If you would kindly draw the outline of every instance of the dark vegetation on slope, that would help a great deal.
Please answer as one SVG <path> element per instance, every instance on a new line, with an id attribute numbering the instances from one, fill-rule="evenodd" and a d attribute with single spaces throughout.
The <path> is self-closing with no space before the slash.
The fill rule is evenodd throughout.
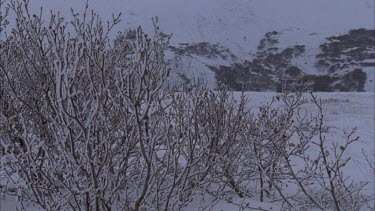
<path id="1" fill-rule="evenodd" d="M 305 52 L 305 45 L 296 45 L 285 48 L 278 47 L 280 33 L 276 31 L 266 33 L 264 37 L 260 42 L 255 53 L 254 58 L 243 62 L 239 62 L 234 54 L 219 44 L 212 44 L 205 42 L 189 44 L 185 42 L 178 47 L 170 47 L 170 50 L 175 53 L 176 57 L 186 56 L 191 57 L 195 55 L 199 57 L 229 61 L 231 65 L 207 65 L 211 70 L 215 72 L 217 80 L 227 85 L 233 90 L 266 91 L 280 91 L 282 86 L 286 83 L 290 86 L 297 88 L 300 84 L 308 82 L 312 91 L 320 91 L 331 92 L 335 91 L 354 92 L 359 92 L 363 91 L 367 76 L 363 69 L 367 67 L 375 67 L 374 59 L 375 57 L 374 34 L 375 30 L 365 29 L 350 30 L 347 34 L 338 36 L 328 37 L 327 42 L 320 45 L 321 52 L 315 56 L 316 60 L 314 67 L 316 72 L 325 73 L 321 75 L 308 74 L 301 67 L 294 65 L 292 61 L 303 57 Z"/>
<path id="2" fill-rule="evenodd" d="M 274 46 L 278 43 L 277 35 L 278 31 L 270 32 L 265 34 L 265 38 L 261 40 L 257 49 L 256 58 L 241 64 L 235 64 L 231 66 L 209 66 L 216 74 L 217 79 L 223 82 L 229 86 L 234 90 L 239 90 L 245 83 L 248 90 L 255 91 L 280 91 L 283 82 L 293 86 L 297 86 L 302 82 L 309 82 L 310 88 L 314 91 L 324 91 L 328 92 L 335 91 L 364 91 L 364 86 L 366 79 L 366 74 L 362 68 L 367 67 L 375 67 L 375 63 L 367 61 L 375 58 L 374 34 L 374 30 L 360 29 L 356 30 L 352 30 L 347 34 L 340 36 L 326 38 L 330 42 L 324 43 L 320 46 L 321 53 L 316 55 L 317 61 L 315 68 L 321 71 L 327 71 L 327 75 L 315 75 L 307 74 L 299 67 L 291 65 L 291 62 L 294 58 L 302 56 L 305 50 L 305 46 L 301 45 L 292 46 L 285 49 L 280 49 Z"/>

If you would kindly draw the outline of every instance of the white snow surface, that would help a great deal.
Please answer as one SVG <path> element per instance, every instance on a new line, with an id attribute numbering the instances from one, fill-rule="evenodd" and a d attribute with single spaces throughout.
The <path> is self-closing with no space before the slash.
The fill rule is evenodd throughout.
<path id="1" fill-rule="evenodd" d="M 350 147 L 348 151 L 352 159 L 351 163 L 344 170 L 344 174 L 348 176 L 356 182 L 363 181 L 368 181 L 369 183 L 365 191 L 369 194 L 375 195 L 375 178 L 371 173 L 362 152 L 363 149 L 370 159 L 375 159 L 375 144 L 374 140 L 375 116 L 374 110 L 375 106 L 375 95 L 372 91 L 367 93 L 315 93 L 322 100 L 325 113 L 325 125 L 331 127 L 331 135 L 327 136 L 328 142 L 333 141 L 344 141 L 343 131 L 350 132 L 352 128 L 357 127 L 356 135 L 360 137 L 360 140 Z M 260 106 L 270 101 L 272 97 L 277 93 L 269 92 L 249 92 L 245 94 L 250 100 L 249 109 L 254 112 L 258 112 Z M 244 201 L 254 207 L 272 210 L 280 210 L 280 204 L 267 202 L 261 203 L 255 198 Z M 0 211 L 10 211 L 15 210 L 16 199 L 9 197 L 5 197 L 0 195 Z M 216 211 L 224 211 L 239 210 L 236 206 L 220 200 L 212 209 Z M 193 202 L 184 210 L 197 210 L 201 207 L 210 202 L 208 197 L 205 202 L 198 200 Z M 303 108 L 309 111 L 315 110 L 315 106 L 311 103 L 307 103 Z M 242 200 L 239 198 L 233 198 L 233 201 L 241 204 Z M 39 210 L 31 206 L 29 210 Z M 240 93 L 236 92 L 233 94 L 238 97 Z"/>
<path id="2" fill-rule="evenodd" d="M 275 30 L 284 33 L 287 39 L 285 44 L 304 43 L 316 42 L 330 36 L 342 34 L 351 29 L 360 28 L 374 28 L 374 0 L 368 0 L 276 0 L 272 1 L 252 0 L 132 0 L 89 0 L 89 7 L 98 13 L 106 20 L 111 19 L 112 13 L 117 14 L 121 12 L 123 21 L 115 31 L 141 25 L 150 31 L 152 27 L 152 17 L 159 16 L 161 29 L 166 32 L 174 34 L 171 44 L 201 42 L 205 41 L 213 43 L 219 42 L 236 53 L 245 56 L 249 51 L 254 50 L 262 36 L 267 32 Z M 66 16 L 70 16 L 70 9 L 83 12 L 86 0 L 33 0 L 30 4 L 32 12 L 38 12 L 42 6 L 47 17 L 50 10 L 59 11 Z M 307 36 L 312 33 L 316 35 Z"/>

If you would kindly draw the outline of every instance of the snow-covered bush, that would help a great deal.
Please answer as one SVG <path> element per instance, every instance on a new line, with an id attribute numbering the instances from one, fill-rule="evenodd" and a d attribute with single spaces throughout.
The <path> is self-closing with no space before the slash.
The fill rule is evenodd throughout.
<path id="1" fill-rule="evenodd" d="M 175 161 L 174 148 L 160 149 L 166 145 L 164 109 L 161 103 L 163 97 L 161 89 L 170 71 L 164 60 L 164 53 L 169 37 L 161 37 L 156 25 L 154 36 L 150 38 L 138 27 L 135 40 L 122 39 L 127 34 L 120 34 L 118 39 L 112 44 L 108 39 L 108 32 L 121 20 L 117 16 L 107 25 L 94 13 L 90 13 L 87 9 L 82 16 L 73 12 L 73 21 L 67 24 L 64 19 L 58 15 L 53 14 L 49 22 L 44 24 L 41 16 L 29 15 L 27 3 L 12 1 L 10 6 L 17 16 L 17 23 L 9 38 L 5 41 L 1 58 L 2 101 L 1 122 L 1 141 L 6 153 L 2 158 L 2 167 L 8 179 L 2 180 L 2 185 L 11 194 L 16 195 L 24 200 L 35 202 L 43 208 L 49 210 L 84 209 L 88 210 L 111 209 L 138 209 L 147 202 L 158 207 L 169 206 L 166 200 L 173 189 L 169 185 L 173 178 L 171 174 L 178 166 Z"/>
<path id="2" fill-rule="evenodd" d="M 2 0 L 0 2 L 0 34 L 3 31 L 6 26 L 7 24 L 8 26 L 8 20 L 6 18 L 8 15 L 9 11 L 8 7 L 5 7 L 5 2 L 6 1 Z M 5 8 L 4 10 L 2 9 Z"/>
<path id="3" fill-rule="evenodd" d="M 179 87 L 170 87 L 165 83 L 170 71 L 168 64 L 164 57 L 170 37 L 160 32 L 155 18 L 153 36 L 146 35 L 140 27 L 119 34 L 113 42 L 107 37 L 114 26 L 120 24 L 120 16 L 114 16 L 111 22 L 104 23 L 97 14 L 86 9 L 82 16 L 72 11 L 73 17 L 69 23 L 58 14 L 52 14 L 49 22 L 44 22 L 43 18 L 29 13 L 28 2 L 10 1 L 10 7 L 17 17 L 15 26 L 1 46 L 0 65 L 0 141 L 1 147 L 0 191 L 20 198 L 20 208 L 25 208 L 23 203 L 34 203 L 47 210 L 181 210 L 199 197 L 212 201 L 223 200 L 233 204 L 233 197 L 283 201 L 288 209 L 313 208 L 342 210 L 350 205 L 353 211 L 366 204 L 367 198 L 360 194 L 365 184 L 348 183 L 341 170 L 349 160 L 343 153 L 356 139 L 349 133 L 346 145 L 340 146 L 334 143 L 330 149 L 323 134 L 327 132 L 323 124 L 322 107 L 314 96 L 310 97 L 318 109 L 318 114 L 302 113 L 300 108 L 307 101 L 302 92 L 292 93 L 286 92 L 275 96 L 271 103 L 261 107 L 259 113 L 250 113 L 249 101 L 243 92 L 238 99 L 221 84 L 218 91 L 210 91 L 203 80 L 197 79 L 189 91 L 179 92 Z M 317 145 L 319 153 L 313 157 L 307 153 L 309 148 Z M 290 193 L 284 188 L 289 184 L 294 184 L 297 191 Z M 297 168 L 295 162 L 303 163 L 306 168 Z M 251 205 L 241 204 L 241 208 L 251 209 Z M 5 21 L 1 19 L 0 29 Z"/>

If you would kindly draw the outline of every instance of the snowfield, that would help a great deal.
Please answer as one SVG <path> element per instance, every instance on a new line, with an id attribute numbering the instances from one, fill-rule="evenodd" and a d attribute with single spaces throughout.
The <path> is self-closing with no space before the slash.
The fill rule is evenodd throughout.
<path id="1" fill-rule="evenodd" d="M 370 159 L 375 159 L 375 144 L 374 140 L 375 116 L 374 110 L 375 106 L 375 93 L 314 93 L 323 101 L 323 108 L 325 112 L 325 124 L 331 128 L 330 136 L 327 136 L 328 142 L 333 141 L 344 141 L 343 131 L 349 132 L 352 128 L 357 127 L 356 135 L 360 137 L 359 141 L 350 148 L 349 154 L 352 158 L 350 165 L 346 166 L 344 174 L 356 182 L 365 181 L 369 182 L 365 190 L 368 195 L 375 195 L 375 179 L 368 166 L 363 155 L 362 150 L 368 155 Z M 250 99 L 249 108 L 252 112 L 258 112 L 260 106 L 270 101 L 276 93 L 268 92 L 249 92 L 245 95 Z M 260 203 L 257 197 L 243 201 L 235 196 L 233 196 L 233 203 L 239 204 L 243 203 L 255 208 L 260 208 L 264 210 L 280 210 L 280 203 L 271 201 Z M 0 195 L 0 211 L 11 211 L 15 209 L 16 200 L 10 197 Z M 194 210 L 199 210 L 208 205 L 210 201 L 209 197 L 197 199 L 184 209 L 187 211 Z M 218 211 L 225 211 L 238 210 L 238 206 L 222 201 L 219 202 L 213 206 L 213 210 Z M 307 103 L 302 107 L 308 111 L 312 111 L 316 110 L 315 106 L 311 103 Z M 34 206 L 30 206 L 29 210 L 39 210 Z M 292 193 L 296 190 L 290 189 L 290 192 Z M 234 95 L 239 96 L 238 91 Z"/>

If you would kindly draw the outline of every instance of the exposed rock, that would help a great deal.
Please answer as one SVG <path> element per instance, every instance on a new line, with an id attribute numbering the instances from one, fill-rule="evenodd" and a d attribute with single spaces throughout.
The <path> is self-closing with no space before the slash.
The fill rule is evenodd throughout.
<path id="1" fill-rule="evenodd" d="M 228 49 L 218 44 L 212 44 L 207 42 L 193 43 L 180 43 L 178 47 L 171 46 L 170 49 L 174 54 L 173 64 L 180 64 L 182 58 L 190 57 L 192 62 L 196 61 L 206 66 L 215 73 L 216 80 L 226 84 L 231 90 L 266 91 L 281 91 L 281 87 L 286 84 L 291 88 L 297 88 L 304 84 L 308 83 L 311 90 L 328 92 L 335 91 L 364 91 L 367 76 L 363 68 L 375 67 L 375 30 L 361 29 L 348 31 L 348 34 L 337 36 L 327 38 L 328 42 L 320 45 L 321 52 L 315 56 L 316 62 L 314 68 L 325 75 L 308 74 L 299 66 L 293 62 L 303 57 L 305 53 L 305 45 L 297 45 L 281 48 L 279 41 L 280 32 L 274 31 L 266 33 L 260 41 L 254 56 L 251 60 L 241 61 Z M 175 73 L 182 82 L 187 84 L 191 83 L 191 78 L 184 72 Z M 190 66 L 195 66 L 188 64 L 184 64 Z"/>
<path id="2" fill-rule="evenodd" d="M 322 70 L 328 70 L 329 73 L 338 73 L 352 71 L 357 68 L 370 67 L 375 67 L 375 30 L 363 29 L 358 29 L 354 30 L 350 30 L 347 34 L 339 36 L 335 36 L 327 38 L 328 42 L 320 45 L 321 52 L 316 56 L 317 60 L 316 67 Z M 369 59 L 372 62 L 368 62 Z"/>
<path id="3" fill-rule="evenodd" d="M 234 64 L 230 66 L 209 66 L 215 73 L 218 80 L 228 85 L 232 90 L 240 90 L 244 88 L 250 91 L 280 91 L 283 84 L 296 88 L 303 83 L 308 83 L 311 90 L 328 92 L 337 91 L 364 91 L 364 85 L 366 81 L 366 74 L 361 67 L 374 67 L 375 62 L 367 62 L 371 59 L 375 59 L 374 30 L 359 29 L 357 30 L 352 30 L 346 35 L 326 38 L 332 42 L 321 44 L 322 53 L 316 55 L 317 61 L 315 67 L 321 70 L 327 70 L 327 75 L 318 75 L 306 74 L 300 67 L 293 65 L 291 61 L 296 58 L 302 56 L 305 51 L 305 46 L 301 45 L 297 45 L 282 49 L 274 46 L 279 43 L 278 38 L 279 32 L 270 32 L 265 34 L 265 38 L 261 40 L 257 48 L 258 50 L 253 60 L 245 62 L 241 64 Z M 339 73 L 338 70 L 346 70 Z"/>
<path id="4" fill-rule="evenodd" d="M 199 43 L 194 43 L 190 44 L 186 43 L 182 43 L 181 42 L 180 47 L 176 47 L 172 46 L 169 47 L 171 51 L 181 56 L 182 55 L 197 55 L 203 57 L 205 57 L 211 59 L 220 59 L 225 60 L 232 59 L 236 59 L 236 56 L 227 49 L 222 46 L 218 44 L 211 44 L 207 42 L 201 42 Z"/>

